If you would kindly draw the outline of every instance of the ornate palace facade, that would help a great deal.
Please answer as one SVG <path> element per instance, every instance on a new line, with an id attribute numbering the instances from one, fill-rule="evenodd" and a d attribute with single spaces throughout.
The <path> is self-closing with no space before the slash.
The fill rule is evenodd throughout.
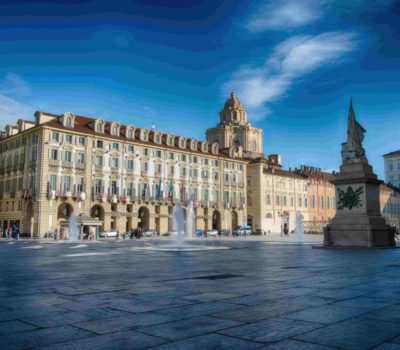
<path id="1" fill-rule="evenodd" d="M 241 147 L 231 147 L 221 150 L 218 144 L 165 133 L 67 113 L 60 115 L 36 111 L 34 121 L 19 120 L 16 126 L 8 126 L 0 137 L 0 225 L 7 227 L 13 222 L 17 222 L 22 232 L 34 236 L 42 236 L 47 232 L 68 224 L 71 215 L 89 217 L 101 223 L 101 230 L 118 230 L 122 233 L 132 228 L 154 229 L 159 235 L 173 229 L 172 225 L 175 204 L 180 201 L 184 207 L 193 200 L 196 229 L 229 229 L 248 220 L 245 202 L 246 184 L 246 162 L 243 158 Z"/>

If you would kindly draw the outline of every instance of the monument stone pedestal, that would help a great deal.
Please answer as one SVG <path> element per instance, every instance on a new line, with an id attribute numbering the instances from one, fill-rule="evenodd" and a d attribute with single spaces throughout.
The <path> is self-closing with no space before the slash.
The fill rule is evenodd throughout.
<path id="1" fill-rule="evenodd" d="M 387 224 L 380 212 L 379 185 L 382 183 L 373 172 L 372 168 L 369 164 L 361 163 L 349 163 L 341 166 L 334 183 L 336 187 L 337 205 L 337 212 L 330 225 L 325 228 L 324 233 L 324 246 L 337 247 L 386 247 L 395 245 L 394 232 L 391 226 Z"/>
<path id="2" fill-rule="evenodd" d="M 368 163 L 362 143 L 366 131 L 356 120 L 351 99 L 350 104 L 348 119 L 347 142 L 342 144 L 342 164 L 334 182 L 336 189 L 336 200 L 337 206 L 336 215 L 328 226 L 324 228 L 324 247 L 363 247 L 367 248 L 395 246 L 395 229 L 388 225 L 380 211 L 380 194 L 379 187 L 382 183 L 373 172 L 372 168 Z"/>

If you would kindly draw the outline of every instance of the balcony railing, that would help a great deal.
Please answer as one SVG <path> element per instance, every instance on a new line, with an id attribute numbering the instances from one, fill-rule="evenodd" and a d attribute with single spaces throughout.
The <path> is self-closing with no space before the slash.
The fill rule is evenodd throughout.
<path id="1" fill-rule="evenodd" d="M 49 161 L 49 165 L 52 166 L 57 166 L 59 165 L 59 161 L 58 160 L 50 159 Z"/>
<path id="2" fill-rule="evenodd" d="M 31 199 L 35 197 L 35 189 L 26 189 L 22 191 L 22 198 L 25 199 Z"/>
<path id="3" fill-rule="evenodd" d="M 62 166 L 67 168 L 71 168 L 73 167 L 73 163 L 68 161 L 63 161 L 62 164 Z"/>
<path id="4" fill-rule="evenodd" d="M 76 163 L 76 169 L 81 169 L 81 170 L 85 169 L 86 165 L 85 163 Z"/>

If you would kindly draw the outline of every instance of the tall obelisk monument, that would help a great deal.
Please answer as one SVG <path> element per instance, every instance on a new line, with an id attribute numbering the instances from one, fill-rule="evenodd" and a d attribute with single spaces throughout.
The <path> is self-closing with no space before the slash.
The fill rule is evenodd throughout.
<path id="1" fill-rule="evenodd" d="M 350 103 L 348 119 L 347 142 L 342 144 L 342 164 L 334 182 L 336 189 L 336 198 L 337 208 L 336 215 L 328 226 L 324 230 L 324 246 L 337 247 L 382 247 L 395 245 L 394 232 L 392 228 L 388 225 L 380 213 L 379 186 L 382 183 L 373 172 L 372 166 L 368 164 L 365 151 L 362 144 L 366 130 L 357 122 L 354 111 L 351 98 Z"/>

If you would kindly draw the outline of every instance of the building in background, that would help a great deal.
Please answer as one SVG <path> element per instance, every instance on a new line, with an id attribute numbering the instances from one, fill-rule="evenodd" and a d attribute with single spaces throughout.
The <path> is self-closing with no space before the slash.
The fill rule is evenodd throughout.
<path id="1" fill-rule="evenodd" d="M 400 187 L 400 150 L 398 150 L 384 155 L 384 164 L 385 178 L 385 182 L 389 184 L 392 184 L 393 186 Z"/>
<path id="2" fill-rule="evenodd" d="M 230 229 L 247 221 L 247 215 L 245 203 L 246 189 L 246 161 L 242 158 L 241 147 L 228 147 L 222 152 L 218 144 L 136 127 L 67 113 L 60 115 L 36 111 L 34 122 L 19 120 L 16 126 L 7 126 L 0 139 L 0 225 L 5 228 L 16 222 L 21 232 L 34 236 L 43 236 L 49 231 L 68 226 L 72 215 L 90 217 L 101 223 L 100 230 L 117 230 L 122 233 L 139 226 L 145 229 L 155 229 L 159 234 L 173 229 L 173 214 L 175 205 L 179 200 L 186 208 L 193 200 L 196 229 Z"/>
<path id="3" fill-rule="evenodd" d="M 304 230 L 307 232 L 322 232 L 323 227 L 328 224 L 329 220 L 335 216 L 336 210 L 335 187 L 332 183 L 335 174 L 323 171 L 319 168 L 302 165 L 299 169 L 295 169 L 294 172 L 304 177 L 307 181 L 308 213 L 308 220 L 303 222 Z"/>
<path id="4" fill-rule="evenodd" d="M 386 219 L 386 222 L 392 226 L 395 226 L 399 231 L 400 227 L 400 189 L 390 184 L 381 184 L 379 188 L 380 194 L 380 204 L 381 212 L 382 216 Z"/>
<path id="5" fill-rule="evenodd" d="M 309 203 L 307 189 L 307 179 L 300 175 L 294 172 L 281 169 L 280 155 L 272 155 L 267 158 L 250 162 L 247 169 L 247 192 L 248 214 L 248 222 L 258 234 L 279 233 L 283 233 L 286 229 L 290 232 L 294 232 L 299 222 L 308 221 L 309 217 L 308 211 Z"/>

